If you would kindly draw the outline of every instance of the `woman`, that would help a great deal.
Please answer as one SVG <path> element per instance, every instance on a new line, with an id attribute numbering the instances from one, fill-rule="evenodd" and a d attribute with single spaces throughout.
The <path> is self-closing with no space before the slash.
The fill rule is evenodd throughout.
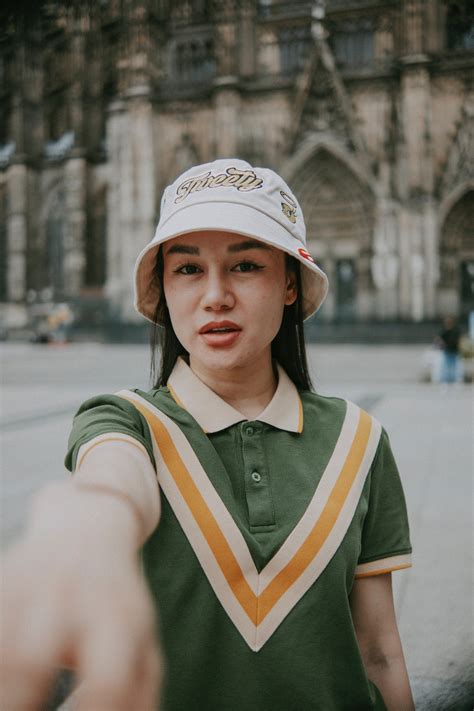
<path id="1" fill-rule="evenodd" d="M 127 390 L 85 401 L 75 418 L 65 465 L 76 474 L 69 485 L 50 487 L 37 500 L 29 528 L 21 544 L 10 555 L 11 609 L 27 610 L 30 623 L 6 625 L 9 693 L 23 694 L 12 708 L 32 708 L 48 685 L 54 664 L 71 664 L 86 681 L 80 694 L 85 709 L 153 709 L 160 666 L 164 668 L 161 696 L 162 709 L 288 711 L 356 709 L 413 709 L 413 704 L 393 607 L 390 571 L 409 566 L 410 545 L 404 497 L 387 434 L 377 421 L 350 402 L 313 393 L 306 363 L 302 322 L 317 310 L 326 296 L 327 280 L 306 249 L 304 221 L 299 204 L 281 178 L 272 171 L 229 159 L 191 168 L 165 190 L 156 236 L 136 261 L 136 307 L 146 318 L 164 327 L 161 368 L 154 390 Z M 153 609 L 159 610 L 158 634 L 164 659 L 161 666 L 154 646 Z M 142 545 L 141 564 L 147 581 L 148 595 L 136 562 Z M 13 684 L 28 669 L 28 685 Z M 28 588 L 34 575 L 34 595 Z"/>

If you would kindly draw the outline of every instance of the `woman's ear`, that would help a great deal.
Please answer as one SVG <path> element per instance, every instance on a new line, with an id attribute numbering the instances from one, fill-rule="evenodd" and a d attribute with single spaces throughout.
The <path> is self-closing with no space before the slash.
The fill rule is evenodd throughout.
<path id="1" fill-rule="evenodd" d="M 286 284 L 286 288 L 285 305 L 291 305 L 296 301 L 297 295 L 296 274 L 292 271 L 288 271 L 287 274 Z"/>

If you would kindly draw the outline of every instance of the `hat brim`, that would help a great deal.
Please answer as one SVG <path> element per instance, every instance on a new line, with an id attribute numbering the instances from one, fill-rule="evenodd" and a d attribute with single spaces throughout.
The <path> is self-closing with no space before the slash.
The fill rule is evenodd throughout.
<path id="1" fill-rule="evenodd" d="M 155 313 L 160 294 L 160 289 L 153 277 L 156 261 L 157 252 L 161 244 L 174 237 L 199 231 L 225 231 L 253 238 L 278 248 L 296 258 L 305 268 L 302 273 L 303 320 L 308 319 L 319 309 L 325 298 L 328 290 L 328 280 L 326 275 L 312 259 L 301 242 L 290 235 L 285 227 L 262 212 L 246 205 L 229 202 L 212 201 L 213 203 L 194 203 L 174 213 L 163 225 L 159 224 L 153 240 L 139 255 L 136 261 L 134 278 L 135 284 L 135 309 L 150 321 L 155 323 Z"/>

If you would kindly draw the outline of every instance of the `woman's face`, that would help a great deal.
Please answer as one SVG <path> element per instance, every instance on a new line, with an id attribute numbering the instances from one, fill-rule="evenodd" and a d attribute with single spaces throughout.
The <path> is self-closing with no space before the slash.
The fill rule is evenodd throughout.
<path id="1" fill-rule="evenodd" d="M 284 253 L 278 249 L 247 237 L 228 232 L 201 231 L 177 237 L 163 243 L 164 275 L 164 292 L 173 328 L 180 342 L 189 353 L 191 360 L 200 361 L 205 367 L 230 369 L 255 364 L 257 359 L 269 357 L 272 341 L 278 332 L 282 321 L 284 306 L 296 301 L 295 275 L 286 270 Z M 229 330 L 221 333 L 209 332 L 210 328 L 217 328 L 220 323 Z"/>

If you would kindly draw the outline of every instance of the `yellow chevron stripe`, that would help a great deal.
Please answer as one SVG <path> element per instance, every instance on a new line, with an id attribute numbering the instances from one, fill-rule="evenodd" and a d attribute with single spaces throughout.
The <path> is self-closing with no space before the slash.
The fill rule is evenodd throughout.
<path id="1" fill-rule="evenodd" d="M 216 559 L 228 583 L 245 612 L 252 621 L 257 625 L 257 598 L 249 586 L 241 569 L 219 525 L 200 492 L 180 456 L 169 433 L 161 421 L 138 402 L 131 401 L 147 420 L 155 438 L 165 463 L 173 477 L 183 498 L 186 502 Z"/>
<path id="2" fill-rule="evenodd" d="M 211 550 L 223 574 L 239 603 L 252 622 L 257 626 L 261 623 L 272 609 L 310 564 L 330 535 L 353 484 L 365 454 L 373 422 L 369 415 L 361 409 L 357 428 L 352 443 L 339 475 L 324 508 L 310 533 L 289 562 L 275 577 L 260 595 L 256 596 L 248 584 L 244 574 L 234 554 L 217 521 L 184 463 L 167 429 L 160 419 L 140 403 L 134 400 L 130 400 L 146 419 L 154 436 L 165 463 Z"/>
<path id="3" fill-rule="evenodd" d="M 412 567 L 412 563 L 407 563 L 385 568 L 364 573 L 355 573 L 355 579 L 360 579 L 373 576 L 384 574 L 398 570 L 404 569 Z"/>
<path id="4" fill-rule="evenodd" d="M 321 514 L 310 533 L 292 559 L 280 572 L 260 595 L 258 613 L 258 624 L 262 621 L 281 597 L 309 565 L 326 541 L 339 515 L 356 476 L 365 453 L 371 429 L 371 417 L 365 412 L 361 410 L 358 426 L 352 444 L 341 471 L 328 500 Z"/>
<path id="5" fill-rule="evenodd" d="M 178 397 L 174 389 L 168 382 L 167 385 L 167 386 L 172 396 L 175 401 L 181 408 L 185 409 L 184 405 Z"/>
<path id="6" fill-rule="evenodd" d="M 298 433 L 301 433 L 303 428 L 303 409 L 301 399 L 298 395 L 298 409 L 299 413 L 298 418 L 298 427 L 297 429 Z"/>

